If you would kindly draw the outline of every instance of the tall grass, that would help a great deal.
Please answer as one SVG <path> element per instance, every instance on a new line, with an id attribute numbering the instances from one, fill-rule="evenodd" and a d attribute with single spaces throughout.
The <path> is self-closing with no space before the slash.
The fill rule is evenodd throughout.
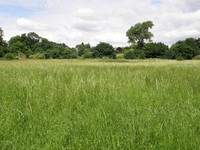
<path id="1" fill-rule="evenodd" d="M 121 62 L 108 62 L 96 60 L 55 60 L 35 61 L 0 61 L 0 149 L 14 149 L 18 150 L 29 149 L 39 150 L 52 149 L 82 149 L 86 150 L 91 149 L 179 149 L 200 149 L 200 61 L 183 61 L 149 60 Z"/>

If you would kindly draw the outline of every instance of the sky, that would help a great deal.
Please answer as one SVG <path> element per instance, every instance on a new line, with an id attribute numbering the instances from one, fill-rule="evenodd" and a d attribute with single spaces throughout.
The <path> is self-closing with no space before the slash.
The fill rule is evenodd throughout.
<path id="1" fill-rule="evenodd" d="M 171 45 L 179 40 L 183 40 L 189 37 L 200 38 L 200 4 L 199 0 L 0 0 L 0 26 L 4 32 L 4 39 L 8 41 L 12 36 L 19 35 L 23 33 L 34 32 L 43 37 L 55 42 L 68 44 L 66 45 L 73 47 L 82 42 L 89 43 L 94 46 L 100 42 L 107 42 L 116 47 L 119 46 L 125 46 L 129 45 L 126 35 L 126 31 L 132 26 L 139 22 L 150 21 L 154 22 L 154 26 L 150 31 L 154 34 L 153 41 L 156 42 L 162 42 Z"/>

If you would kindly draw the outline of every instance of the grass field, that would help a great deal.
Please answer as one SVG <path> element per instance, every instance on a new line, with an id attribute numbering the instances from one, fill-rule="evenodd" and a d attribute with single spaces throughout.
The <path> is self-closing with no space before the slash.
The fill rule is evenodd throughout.
<path id="1" fill-rule="evenodd" d="M 76 150 L 81 149 L 85 150 L 96 149 L 128 149 L 132 150 L 137 149 L 167 149 L 171 150 L 178 149 L 182 150 L 186 149 L 196 150 L 200 149 L 200 61 L 149 60 L 122 61 L 96 60 L 27 60 L 23 61 L 0 61 L 0 150 L 27 150 L 72 149 Z"/>

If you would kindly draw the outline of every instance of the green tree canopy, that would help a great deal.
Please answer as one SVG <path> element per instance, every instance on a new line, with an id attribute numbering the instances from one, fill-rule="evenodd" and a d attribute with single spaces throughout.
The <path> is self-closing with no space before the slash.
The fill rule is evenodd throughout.
<path id="1" fill-rule="evenodd" d="M 4 36 L 2 28 L 0 26 L 0 58 L 3 57 L 6 52 L 7 43 L 3 40 L 3 34 Z"/>
<path id="2" fill-rule="evenodd" d="M 3 31 L 1 27 L 0 28 L 0 41 L 3 40 Z"/>
<path id="3" fill-rule="evenodd" d="M 29 55 L 28 52 L 29 54 L 30 50 L 28 43 L 27 45 L 27 39 L 25 34 L 23 34 L 20 36 L 18 35 L 11 38 L 8 42 L 8 51 L 11 53 L 15 53 L 13 54 L 18 55 L 20 53 L 24 53 L 25 55 Z"/>
<path id="4" fill-rule="evenodd" d="M 130 43 L 137 44 L 137 48 L 140 49 L 142 49 L 145 43 L 145 41 L 151 41 L 151 39 L 153 36 L 153 34 L 148 30 L 151 29 L 154 25 L 152 21 L 145 21 L 147 22 L 139 23 L 138 23 L 133 26 L 131 26 L 131 27 L 126 33 L 126 34 L 128 38 Z"/>
<path id="5" fill-rule="evenodd" d="M 78 52 L 79 57 L 80 56 L 85 55 L 83 54 L 89 50 L 91 50 L 91 47 L 89 43 L 88 44 L 84 44 L 83 41 L 81 44 L 77 45 L 76 44 L 76 49 Z"/>
<path id="6" fill-rule="evenodd" d="M 196 42 L 197 42 L 198 47 L 200 48 L 200 38 L 198 38 Z"/>
<path id="7" fill-rule="evenodd" d="M 197 43 L 196 39 L 192 38 L 187 38 L 187 39 L 183 41 L 179 41 L 175 43 L 175 44 L 171 46 L 170 50 L 173 51 L 174 58 L 176 58 L 176 59 L 180 57 L 182 57 L 184 59 L 191 59 L 195 56 L 199 54 L 200 54 L 200 50 Z"/>
<path id="8" fill-rule="evenodd" d="M 43 57 L 48 58 L 75 58 L 77 57 L 77 53 L 75 49 L 70 48 L 66 45 L 64 44 L 60 44 L 53 42 L 52 42 L 47 39 L 41 37 L 35 33 L 33 32 L 31 32 L 27 34 L 18 35 L 11 38 L 8 43 L 8 48 L 9 52 L 14 54 L 17 56 L 24 54 L 27 58 L 31 57 L 32 58 L 38 58 L 36 57 L 45 58 Z"/>
<path id="9" fill-rule="evenodd" d="M 159 42 L 160 43 L 149 43 L 145 44 L 145 47 L 144 45 L 143 50 L 145 54 L 146 58 L 163 58 L 166 52 L 169 49 L 168 46 L 163 43 Z"/>
<path id="10" fill-rule="evenodd" d="M 94 54 L 93 52 L 94 57 L 99 57 L 100 58 L 104 57 L 115 58 L 115 54 L 113 46 L 108 43 L 102 42 L 100 42 L 94 49 Z"/>

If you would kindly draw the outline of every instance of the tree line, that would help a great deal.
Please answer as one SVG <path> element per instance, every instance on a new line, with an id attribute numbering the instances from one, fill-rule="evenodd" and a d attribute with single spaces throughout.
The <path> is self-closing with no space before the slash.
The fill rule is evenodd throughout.
<path id="1" fill-rule="evenodd" d="M 10 38 L 10 40 L 6 42 L 3 38 L 3 31 L 0 27 L 0 59 L 62 59 L 85 58 L 109 58 L 114 59 L 118 58 L 133 59 L 157 58 L 168 59 L 176 59 L 180 60 L 187 59 L 200 59 L 200 38 L 197 39 L 193 38 L 188 38 L 184 40 L 175 42 L 171 47 L 163 43 L 159 42 L 154 42 L 150 39 L 152 39 L 153 35 L 150 30 L 154 25 L 152 21 L 145 21 L 147 22 L 138 23 L 130 27 L 126 33 L 129 40 L 130 46 L 122 47 L 118 47 L 114 48 L 110 43 L 101 42 L 93 47 L 88 43 L 87 44 L 83 43 L 79 44 L 72 48 L 66 45 L 50 41 L 47 39 L 40 36 L 33 32 L 28 33 L 15 36 Z"/>

